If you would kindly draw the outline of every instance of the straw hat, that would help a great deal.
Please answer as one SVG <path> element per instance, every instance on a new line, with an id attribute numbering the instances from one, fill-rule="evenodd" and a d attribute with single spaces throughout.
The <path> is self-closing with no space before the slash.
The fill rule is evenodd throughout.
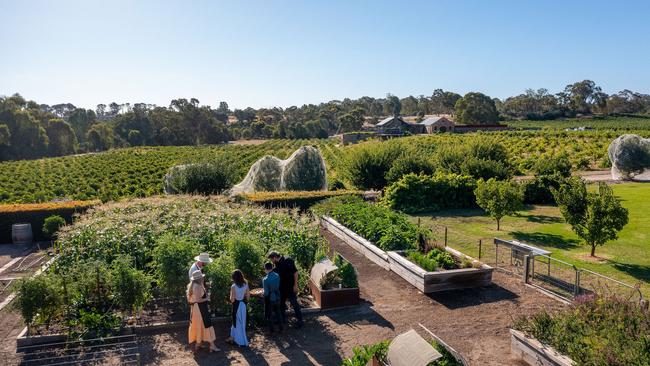
<path id="1" fill-rule="evenodd" d="M 201 254 L 193 258 L 197 261 L 199 261 L 205 263 L 212 263 L 214 259 L 210 258 L 209 254 L 204 252 L 205 253 L 199 253 Z"/>
<path id="2" fill-rule="evenodd" d="M 199 280 L 205 276 L 201 271 L 202 270 L 197 270 L 192 272 L 192 280 Z"/>

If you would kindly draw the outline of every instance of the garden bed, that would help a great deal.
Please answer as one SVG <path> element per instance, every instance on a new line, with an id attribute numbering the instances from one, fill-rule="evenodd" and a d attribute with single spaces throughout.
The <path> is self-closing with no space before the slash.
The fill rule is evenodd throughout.
<path id="1" fill-rule="evenodd" d="M 369 241 L 357 234 L 329 216 L 322 216 L 320 220 L 321 226 L 349 245 L 372 261 L 386 270 L 390 270 L 390 266 L 387 253 Z"/>
<path id="2" fill-rule="evenodd" d="M 310 281 L 310 289 L 315 301 L 322 310 L 341 307 L 359 305 L 359 288 L 349 288 L 327 289 L 323 289 L 311 280 Z"/>
<path id="3" fill-rule="evenodd" d="M 571 366 L 575 364 L 574 361 L 558 352 L 553 348 L 543 344 L 535 338 L 528 337 L 522 332 L 512 329 L 511 330 L 511 351 L 512 355 L 522 360 L 532 366 Z"/>
<path id="4" fill-rule="evenodd" d="M 387 253 L 390 265 L 390 270 L 394 272 L 424 293 L 428 293 L 449 290 L 487 286 L 491 283 L 493 268 L 485 264 L 479 262 L 449 247 L 445 247 L 444 250 L 449 253 L 457 260 L 467 259 L 472 260 L 473 267 L 435 271 L 428 271 L 422 268 L 405 257 L 405 251 L 391 251 Z"/>

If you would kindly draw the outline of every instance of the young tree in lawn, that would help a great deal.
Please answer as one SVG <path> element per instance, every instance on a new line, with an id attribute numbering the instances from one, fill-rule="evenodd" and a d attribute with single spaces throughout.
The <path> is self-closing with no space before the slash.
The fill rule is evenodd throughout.
<path id="1" fill-rule="evenodd" d="M 618 233 L 628 222 L 628 210 L 622 206 L 618 199 L 614 196 L 611 188 L 605 183 L 599 183 L 597 192 L 588 192 L 585 183 L 582 179 L 575 177 L 567 180 L 558 190 L 551 189 L 566 222 L 571 225 L 573 231 L 591 247 L 591 257 L 595 256 L 596 246 L 602 245 L 611 240 L 617 239 Z"/>
<path id="2" fill-rule="evenodd" d="M 518 184 L 511 181 L 500 181 L 493 178 L 486 181 L 479 179 L 477 187 L 474 191 L 478 205 L 488 213 L 492 217 L 496 219 L 497 225 L 497 230 L 500 230 L 500 221 L 502 217 L 512 215 L 521 208 L 523 200 L 523 193 Z"/>

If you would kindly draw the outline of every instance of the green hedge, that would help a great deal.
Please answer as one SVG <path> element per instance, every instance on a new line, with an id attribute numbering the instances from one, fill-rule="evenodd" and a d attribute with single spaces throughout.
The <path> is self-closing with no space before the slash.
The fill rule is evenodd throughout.
<path id="1" fill-rule="evenodd" d="M 49 236 L 42 232 L 42 230 L 45 219 L 53 215 L 57 215 L 63 218 L 67 224 L 72 223 L 73 214 L 83 213 L 88 209 L 100 203 L 97 199 L 96 201 L 78 201 L 56 202 L 37 204 L 10 204 L 0 205 L 0 243 L 11 243 L 12 239 L 12 225 L 18 223 L 31 223 L 34 240 L 49 240 Z"/>
<path id="2" fill-rule="evenodd" d="M 414 212 L 433 211 L 444 209 L 465 208 L 471 208 L 476 207 L 476 199 L 474 193 L 476 182 L 472 177 L 454 174 L 439 174 L 431 176 L 420 174 L 407 174 L 396 182 L 387 187 L 382 203 L 393 209 L 410 213 Z"/>
<path id="3" fill-rule="evenodd" d="M 353 190 L 339 190 L 335 191 L 297 191 L 275 192 L 260 192 L 240 195 L 240 197 L 249 202 L 269 208 L 297 208 L 304 210 L 323 200 L 334 197 L 345 196 L 361 196 L 364 192 Z"/>

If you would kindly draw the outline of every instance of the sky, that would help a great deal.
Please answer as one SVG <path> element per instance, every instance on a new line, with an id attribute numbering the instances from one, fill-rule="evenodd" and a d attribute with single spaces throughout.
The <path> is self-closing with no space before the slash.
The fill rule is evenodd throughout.
<path id="1" fill-rule="evenodd" d="M 166 106 L 175 98 L 196 98 L 203 104 L 215 106 L 226 100 L 231 108 L 286 106 L 365 96 L 382 97 L 389 93 L 402 97 L 431 94 L 436 87 L 462 94 L 475 90 L 499 98 L 520 94 L 528 88 L 546 88 L 555 93 L 574 81 L 592 79 L 608 94 L 627 89 L 650 94 L 650 1 L 517 0 L 395 1 L 372 0 L 232 1 L 184 1 L 0 0 L 0 95 L 18 94 L 47 105 L 66 102 L 92 109 L 98 104 L 143 102 Z"/>

